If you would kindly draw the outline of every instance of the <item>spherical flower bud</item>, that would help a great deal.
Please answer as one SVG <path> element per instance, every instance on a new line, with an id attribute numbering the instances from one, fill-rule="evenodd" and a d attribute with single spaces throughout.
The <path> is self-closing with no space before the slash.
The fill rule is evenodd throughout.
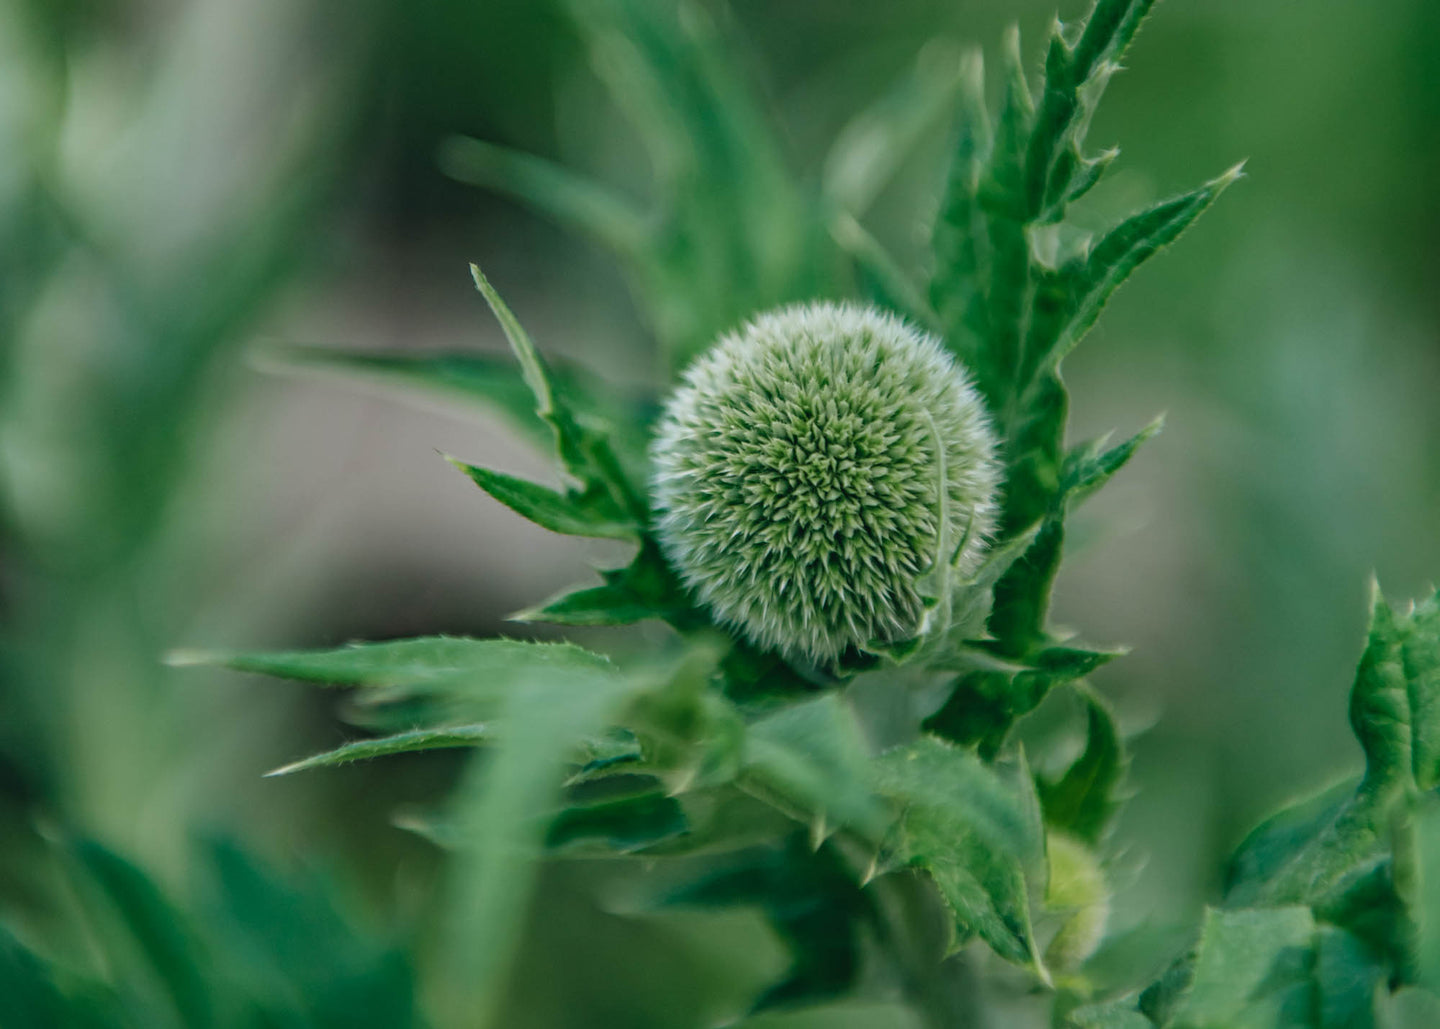
<path id="1" fill-rule="evenodd" d="M 665 554 L 702 602 L 759 646 L 817 665 L 833 664 L 848 648 L 915 637 L 925 611 L 920 579 L 934 567 L 940 546 L 961 576 L 976 568 L 997 513 L 995 441 L 980 399 L 966 373 L 937 341 L 890 315 L 857 305 L 816 302 L 770 311 L 724 337 L 691 365 L 663 411 L 651 451 L 658 536 Z"/>

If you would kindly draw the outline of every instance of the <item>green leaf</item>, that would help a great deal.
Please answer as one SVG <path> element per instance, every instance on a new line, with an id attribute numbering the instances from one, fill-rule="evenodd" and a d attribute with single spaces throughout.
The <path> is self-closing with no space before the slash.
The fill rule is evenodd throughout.
<path id="1" fill-rule="evenodd" d="M 877 789 L 904 809 L 896 846 L 898 859 L 929 874 L 954 915 L 959 941 L 976 934 L 1007 960 L 1032 967 L 1045 977 L 1031 925 L 1028 877 L 1043 875 L 1043 828 L 1028 771 L 1007 780 L 971 752 L 928 736 L 909 746 L 884 753 L 875 763 Z"/>
<path id="2" fill-rule="evenodd" d="M 451 981 L 463 985 L 448 997 L 444 1014 L 456 1024 L 489 1024 L 501 999 L 505 975 L 514 956 L 534 884 L 537 862 L 543 851 L 548 820 L 535 813 L 554 811 L 566 767 L 574 754 L 613 723 L 636 692 L 653 685 L 645 676 L 622 676 L 601 660 L 571 647 L 583 656 L 559 664 L 535 661 L 518 667 L 495 712 L 496 740 L 485 761 L 473 764 L 455 799 L 452 819 L 460 845 L 452 858 L 444 954 Z"/>
<path id="3" fill-rule="evenodd" d="M 1055 272 L 1044 275 L 1038 291 L 1045 302 L 1037 309 L 1026 344 L 1027 365 L 1020 381 L 1027 382 L 1035 374 L 1058 363 L 1092 327 L 1109 298 L 1139 266 L 1175 239 L 1204 212 L 1227 187 L 1240 178 L 1242 166 L 1238 165 L 1202 187 L 1160 203 L 1119 223 L 1097 242 L 1086 257 L 1076 259 Z"/>
<path id="4" fill-rule="evenodd" d="M 659 789 L 567 808 L 560 812 L 549 825 L 544 842 L 548 849 L 567 853 L 600 854 L 625 854 L 641 851 L 684 835 L 689 831 L 689 824 L 679 801 Z"/>
<path id="5" fill-rule="evenodd" d="M 585 233 L 624 257 L 635 260 L 648 237 L 644 214 L 632 203 L 610 190 L 552 162 L 487 142 L 454 135 L 443 142 L 438 156 L 441 170 L 454 180 L 510 194 L 533 205 L 561 224 Z"/>
<path id="6" fill-rule="evenodd" d="M 1421 804 L 1415 814 L 1415 858 L 1413 866 L 1416 879 L 1409 905 L 1409 917 L 1414 920 L 1415 977 L 1419 984 L 1432 991 L 1440 992 L 1440 801 L 1432 795 Z"/>
<path id="7" fill-rule="evenodd" d="M 471 271 L 476 285 L 499 322 L 519 362 L 522 374 L 534 397 L 536 414 L 554 431 L 556 453 L 564 469 L 582 485 L 585 505 L 618 518 L 629 518 L 643 525 L 647 515 L 646 503 L 632 487 L 609 442 L 607 433 L 582 420 L 568 398 L 558 386 L 527 332 L 477 266 L 472 264 Z"/>
<path id="8" fill-rule="evenodd" d="M 603 493 L 580 493 L 570 490 L 565 495 L 538 484 L 503 473 L 470 465 L 448 456 L 449 461 L 492 497 L 534 523 L 557 533 L 594 538 L 636 539 L 640 528 L 615 506 L 611 498 Z"/>
<path id="9" fill-rule="evenodd" d="M 1396 786 L 1427 792 L 1440 783 L 1440 591 L 1406 612 L 1395 612 L 1374 584 L 1369 642 L 1363 655 L 1351 697 L 1351 724 L 1367 756 L 1366 782 L 1361 789 L 1378 790 Z"/>
<path id="10" fill-rule="evenodd" d="M 364 351 L 325 346 L 270 344 L 259 351 L 256 358 L 264 367 L 290 372 L 316 371 L 358 377 L 466 401 L 500 415 L 533 444 L 546 452 L 554 447 L 554 430 L 536 414 L 535 398 L 514 359 L 473 352 L 435 352 L 417 353 Z M 566 363 L 551 363 L 550 374 L 557 390 L 575 406 L 578 418 L 606 423 L 617 452 L 637 481 L 643 477 L 650 409 L 634 400 L 615 396 L 613 387 L 594 388 L 597 378 L 591 371 Z"/>
<path id="11" fill-rule="evenodd" d="M 1101 696 L 1089 689 L 1079 688 L 1078 692 L 1087 706 L 1087 740 L 1085 749 L 1060 779 L 1052 782 L 1044 779 L 1037 781 L 1038 792 L 1047 824 L 1092 845 L 1101 841 L 1119 805 L 1115 793 L 1123 777 L 1125 764 L 1121 741 L 1110 706 Z"/>
<path id="12" fill-rule="evenodd" d="M 444 728 L 422 728 L 374 739 L 359 740 L 329 751 L 311 756 L 266 773 L 266 777 L 275 777 L 316 768 L 334 766 L 396 754 L 444 748 L 473 747 L 489 741 L 493 732 L 487 725 L 478 723 Z"/>
<path id="13" fill-rule="evenodd" d="M 6 1029 L 48 1029 L 75 1024 L 64 998 L 56 986 L 50 971 L 35 954 L 25 947 L 4 927 L 0 925 L 0 997 L 4 998 Z"/>
<path id="14" fill-rule="evenodd" d="M 822 174 L 822 193 L 831 204 L 857 218 L 864 213 L 918 143 L 931 133 L 949 112 L 962 83 L 963 65 L 954 45 L 941 41 L 926 47 L 912 69 L 884 95 L 844 126 L 827 153 Z"/>
<path id="15" fill-rule="evenodd" d="M 1065 190 L 1079 170 L 1076 165 L 1063 159 L 1067 149 L 1077 155 L 1083 142 L 1088 120 L 1104 85 L 1155 0 L 1097 0 L 1074 45 L 1067 42 L 1057 22 L 1045 63 L 1045 86 L 1026 157 L 1028 207 L 1037 214 L 1053 204 L 1056 196 Z"/>
<path id="16" fill-rule="evenodd" d="M 1164 418 L 1161 416 L 1129 438 L 1112 447 L 1105 447 L 1106 439 L 1101 439 L 1067 453 L 1062 470 L 1060 491 L 1066 503 L 1073 507 L 1108 482 L 1113 475 L 1126 465 L 1141 445 L 1158 434 L 1163 427 Z"/>
<path id="17" fill-rule="evenodd" d="M 215 1024 L 215 1014 L 205 969 L 200 960 L 201 951 L 185 920 L 150 878 L 134 864 L 96 842 L 82 839 L 72 844 L 69 851 L 88 882 L 94 886 L 107 903 L 110 914 L 134 944 L 148 974 L 153 975 L 183 1025 L 198 1029 Z M 116 951 L 113 936 L 108 949 L 109 958 L 132 976 L 138 971 Z"/>
<path id="18" fill-rule="evenodd" d="M 1319 925 L 1307 907 L 1209 911 L 1193 959 L 1185 963 L 1183 974 L 1164 991 L 1147 992 L 1140 1005 L 1157 1025 L 1179 1029 L 1206 1029 L 1215 1025 L 1233 1029 L 1269 1029 L 1280 1026 L 1302 1029 L 1365 1029 L 1374 1025 L 1375 998 L 1385 975 L 1371 952 L 1352 936 L 1334 927 Z"/>
<path id="19" fill-rule="evenodd" d="M 168 659 L 175 665 L 204 664 L 333 686 L 410 687 L 430 692 L 462 692 L 467 696 L 490 697 L 510 691 L 540 672 L 585 682 L 603 683 L 613 680 L 618 674 L 607 659 L 570 644 L 437 636 L 369 643 L 353 643 L 335 649 L 267 652 L 177 652 Z"/>
<path id="20" fill-rule="evenodd" d="M 861 967 L 860 927 L 876 917 L 869 896 L 855 883 L 850 869 L 833 844 L 813 847 L 804 832 L 791 834 L 783 847 L 770 846 L 746 852 L 667 897 L 666 905 L 724 909 L 740 905 L 759 905 L 792 955 L 792 964 L 784 978 L 761 995 L 750 1009 L 756 1012 L 840 995 L 852 987 Z"/>
<path id="21" fill-rule="evenodd" d="M 660 619 L 681 631 L 701 628 L 709 624 L 706 616 L 691 604 L 680 582 L 652 539 L 646 536 L 632 562 L 623 568 L 601 571 L 605 585 L 564 592 L 538 605 L 510 616 L 515 620 L 575 625 L 608 625 L 629 624 L 648 619 Z"/>
<path id="22" fill-rule="evenodd" d="M 744 766 L 749 782 L 757 784 L 795 816 L 809 823 L 816 845 L 834 828 L 848 828 L 876 841 L 884 832 L 888 814 L 872 794 L 869 754 L 852 707 L 833 693 L 788 706 L 749 725 L 744 738 Z"/>
<path id="23" fill-rule="evenodd" d="M 1124 652 L 1055 646 L 1044 648 L 1014 663 L 1022 667 L 1020 671 L 975 671 L 961 677 L 944 705 L 924 721 L 923 727 L 946 739 L 968 746 L 977 746 L 982 756 L 992 758 L 998 753 L 1015 722 L 1035 709 L 1053 689 L 1081 678 Z M 979 645 L 1002 659 L 1004 651 L 996 642 L 986 642 Z"/>
<path id="24" fill-rule="evenodd" d="M 323 1029 L 359 1029 L 363 1027 L 404 1029 L 417 1024 L 414 975 L 407 957 L 396 945 L 362 934 L 341 914 L 318 876 L 282 877 L 229 840 L 211 839 L 206 848 L 202 880 L 208 899 L 208 924 L 223 948 L 227 976 L 245 983 L 252 995 L 263 999 L 260 1008 L 285 1025 L 303 1025 Z"/>

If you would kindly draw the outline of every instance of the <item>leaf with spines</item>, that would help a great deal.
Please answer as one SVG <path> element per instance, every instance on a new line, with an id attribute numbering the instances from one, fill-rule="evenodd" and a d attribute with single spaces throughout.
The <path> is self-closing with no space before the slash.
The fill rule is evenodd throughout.
<path id="1" fill-rule="evenodd" d="M 616 519 L 613 505 L 596 493 L 561 493 L 536 483 L 500 472 L 471 465 L 447 456 L 447 460 L 493 498 L 538 525 L 557 533 L 594 538 L 637 539 L 639 525 L 628 519 Z"/>
<path id="2" fill-rule="evenodd" d="M 1030 905 L 1031 887 L 1043 883 L 1043 831 L 1039 806 L 1027 768 L 1007 777 L 980 760 L 973 752 L 924 736 L 917 743 L 882 754 L 875 765 L 877 790 L 897 803 L 903 811 L 895 847 L 897 859 L 930 875 L 954 915 L 958 944 L 976 934 L 1006 960 L 1031 967 L 1044 979 L 1046 975 L 1031 926 Z"/>
<path id="3" fill-rule="evenodd" d="M 477 266 L 472 264 L 470 268 L 476 285 L 497 319 L 519 362 L 524 379 L 534 396 L 536 413 L 554 432 L 555 450 L 563 469 L 581 484 L 582 491 L 571 498 L 574 502 L 614 523 L 634 522 L 642 525 L 648 516 L 646 504 L 626 475 L 610 444 L 607 433 L 583 420 L 556 384 L 546 364 L 526 331 Z"/>
<path id="4" fill-rule="evenodd" d="M 329 767 L 398 754 L 432 750 L 481 746 L 493 737 L 493 731 L 484 723 L 448 727 L 416 729 L 383 737 L 355 741 L 334 749 L 299 760 L 266 773 L 266 777 L 275 777 L 322 767 Z"/>

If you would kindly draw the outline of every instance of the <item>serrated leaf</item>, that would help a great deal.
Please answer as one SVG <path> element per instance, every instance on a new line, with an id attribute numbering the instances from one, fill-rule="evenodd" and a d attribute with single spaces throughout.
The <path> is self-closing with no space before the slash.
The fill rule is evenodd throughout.
<path id="1" fill-rule="evenodd" d="M 553 532 L 584 537 L 635 540 L 640 527 L 617 507 L 609 494 L 601 492 L 579 493 L 571 490 L 563 494 L 542 485 L 500 472 L 475 466 L 447 457 L 450 462 L 493 498 L 527 519 Z"/>
<path id="2" fill-rule="evenodd" d="M 1028 876 L 1043 864 L 1043 831 L 1027 770 L 1024 782 L 1007 781 L 972 752 L 927 736 L 909 746 L 886 752 L 875 761 L 876 788 L 903 808 L 897 846 L 899 859 L 928 873 L 953 912 L 960 940 L 976 934 L 1007 960 L 1032 967 L 1045 976 L 1031 926 Z"/>
<path id="3" fill-rule="evenodd" d="M 1220 193 L 1240 177 L 1242 166 L 1237 166 L 1207 184 L 1126 218 L 1103 236 L 1083 260 L 1077 260 L 1047 276 L 1039 291 L 1048 301 L 1037 309 L 1026 344 L 1028 364 L 1021 381 L 1060 361 L 1092 327 L 1109 298 L 1140 265 L 1177 238 L 1213 203 Z"/>
<path id="4" fill-rule="evenodd" d="M 1114 446 L 1106 448 L 1104 439 L 1073 450 L 1067 455 L 1062 469 L 1060 491 L 1066 503 L 1073 507 L 1107 483 L 1111 477 L 1128 463 L 1140 446 L 1163 430 L 1163 416 L 1156 419 L 1133 436 Z"/>
<path id="5" fill-rule="evenodd" d="M 1046 201 L 1064 190 L 1077 169 L 1058 160 L 1068 147 L 1077 151 L 1084 141 L 1084 123 L 1098 98 L 1098 90 L 1085 95 L 1085 85 L 1100 77 L 1101 85 L 1123 53 L 1155 0 L 1097 0 L 1073 46 L 1066 40 L 1057 24 L 1045 61 L 1045 85 L 1026 156 L 1028 204 L 1036 214 L 1046 208 Z"/>
<path id="6" fill-rule="evenodd" d="M 1084 750 L 1062 777 L 1053 782 L 1042 779 L 1036 783 L 1047 824 L 1092 845 L 1100 842 L 1118 807 L 1115 793 L 1124 775 L 1124 755 L 1113 713 L 1105 700 L 1091 689 L 1079 689 L 1079 693 L 1087 707 L 1087 736 Z"/>
<path id="7" fill-rule="evenodd" d="M 876 841 L 884 832 L 888 814 L 872 794 L 869 754 L 854 710 L 836 694 L 828 694 L 813 700 L 791 705 L 750 724 L 745 732 L 743 766 L 747 775 L 797 817 L 809 823 L 817 845 L 834 828 L 848 828 Z"/>
<path id="8" fill-rule="evenodd" d="M 1067 647 L 1048 647 L 1017 661 L 1025 670 L 1015 672 L 975 671 L 962 676 L 943 706 L 923 722 L 924 728 L 954 742 L 967 746 L 976 746 L 983 757 L 992 758 L 998 753 L 1015 721 L 1032 711 L 1055 688 L 1083 677 L 1102 665 L 1120 655 L 1120 651 L 1099 651 Z"/>
<path id="9" fill-rule="evenodd" d="M 575 625 L 611 625 L 630 624 L 649 619 L 663 620 L 679 631 L 698 629 L 709 624 L 706 616 L 691 604 L 680 582 L 652 539 L 646 536 L 631 563 L 623 568 L 601 571 L 604 585 L 567 591 L 511 616 L 513 620 Z"/>
<path id="10" fill-rule="evenodd" d="M 316 768 L 335 766 L 397 754 L 429 750 L 478 746 L 490 740 L 493 731 L 486 725 L 478 723 L 440 728 L 422 728 L 383 737 L 356 741 L 331 750 L 305 758 L 266 773 L 266 777 L 276 777 Z"/>
<path id="11" fill-rule="evenodd" d="M 1373 594 L 1369 642 L 1360 663 L 1351 698 L 1351 724 L 1366 754 L 1367 767 L 1365 789 L 1377 790 L 1395 786 L 1424 791 L 1432 789 L 1440 782 L 1440 591 L 1406 612 L 1397 612 L 1385 601 L 1376 584 Z"/>
<path id="12" fill-rule="evenodd" d="M 553 429 L 556 453 L 564 470 L 580 483 L 588 504 L 643 524 L 647 516 L 646 506 L 629 481 L 610 444 L 606 433 L 583 421 L 557 384 L 527 332 L 477 266 L 469 266 L 476 285 L 497 319 L 519 362 L 523 377 L 534 397 L 536 414 Z"/>

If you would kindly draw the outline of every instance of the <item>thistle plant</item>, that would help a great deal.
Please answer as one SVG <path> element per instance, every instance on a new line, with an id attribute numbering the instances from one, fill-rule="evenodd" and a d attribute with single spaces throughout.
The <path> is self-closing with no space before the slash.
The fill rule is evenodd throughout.
<path id="1" fill-rule="evenodd" d="M 643 398 L 611 396 L 568 368 L 552 368 L 489 280 L 473 272 L 517 359 L 513 368 L 471 354 L 424 358 L 293 351 L 291 359 L 395 376 L 499 407 L 550 448 L 568 482 L 559 489 L 454 460 L 491 497 L 552 532 L 629 543 L 630 561 L 517 617 L 564 625 L 666 624 L 667 641 L 601 654 L 568 643 L 426 637 L 311 652 L 184 654 L 176 658 L 362 690 L 355 718 L 372 735 L 279 772 L 438 747 L 487 747 L 447 808 L 404 821 L 450 852 L 450 941 L 429 980 L 442 1026 L 494 1021 L 541 858 L 631 857 L 637 890 L 656 908 L 752 906 L 763 911 L 792 960 L 748 1011 L 866 997 L 900 1001 L 931 1027 L 976 1024 L 985 995 L 1048 1005 L 1051 1023 L 1106 1029 L 1391 1025 L 1399 1010 L 1440 1003 L 1440 934 L 1429 873 L 1440 866 L 1440 597 L 1396 610 L 1377 596 L 1350 712 L 1368 767 L 1361 780 L 1267 821 L 1242 845 L 1196 938 L 1157 981 L 1106 936 L 1126 742 L 1109 703 L 1087 677 L 1119 654 L 1054 631 L 1047 616 L 1071 512 L 1131 460 L 1159 423 L 1119 441 L 1068 442 L 1062 362 L 1128 276 L 1187 229 L 1239 175 L 1239 168 L 1089 235 L 1069 211 L 1106 173 L 1117 153 L 1086 146 L 1092 112 L 1153 0 L 1098 0 L 1084 23 L 1052 31 L 1035 93 L 1015 33 L 1006 40 L 1000 102 L 987 104 L 978 54 L 843 133 L 817 195 L 777 168 L 775 147 L 692 7 L 609 0 L 575 7 L 594 47 L 615 62 L 664 164 L 655 218 L 567 171 L 481 143 L 447 150 L 451 171 L 513 191 L 617 246 L 669 367 L 690 369 Z M 861 219 L 908 127 L 955 107 L 953 163 L 933 221 L 929 267 L 905 269 L 867 233 Z M 1042 704 L 1080 715 L 1078 756 L 1020 746 L 1016 731 Z M 903 701 L 885 747 L 860 698 L 880 691 Z M 865 306 L 816 300 L 864 291 Z M 861 159 L 878 139 L 885 161 Z"/>
<path id="2" fill-rule="evenodd" d="M 854 306 L 815 303 L 761 315 L 694 362 L 666 406 L 651 447 L 657 537 L 666 556 L 705 606 L 759 647 L 817 663 L 832 662 L 848 649 L 917 635 L 923 611 L 918 582 L 938 561 L 973 574 L 995 520 L 998 473 L 989 421 L 967 376 L 936 339 L 917 332 L 892 315 Z"/>

